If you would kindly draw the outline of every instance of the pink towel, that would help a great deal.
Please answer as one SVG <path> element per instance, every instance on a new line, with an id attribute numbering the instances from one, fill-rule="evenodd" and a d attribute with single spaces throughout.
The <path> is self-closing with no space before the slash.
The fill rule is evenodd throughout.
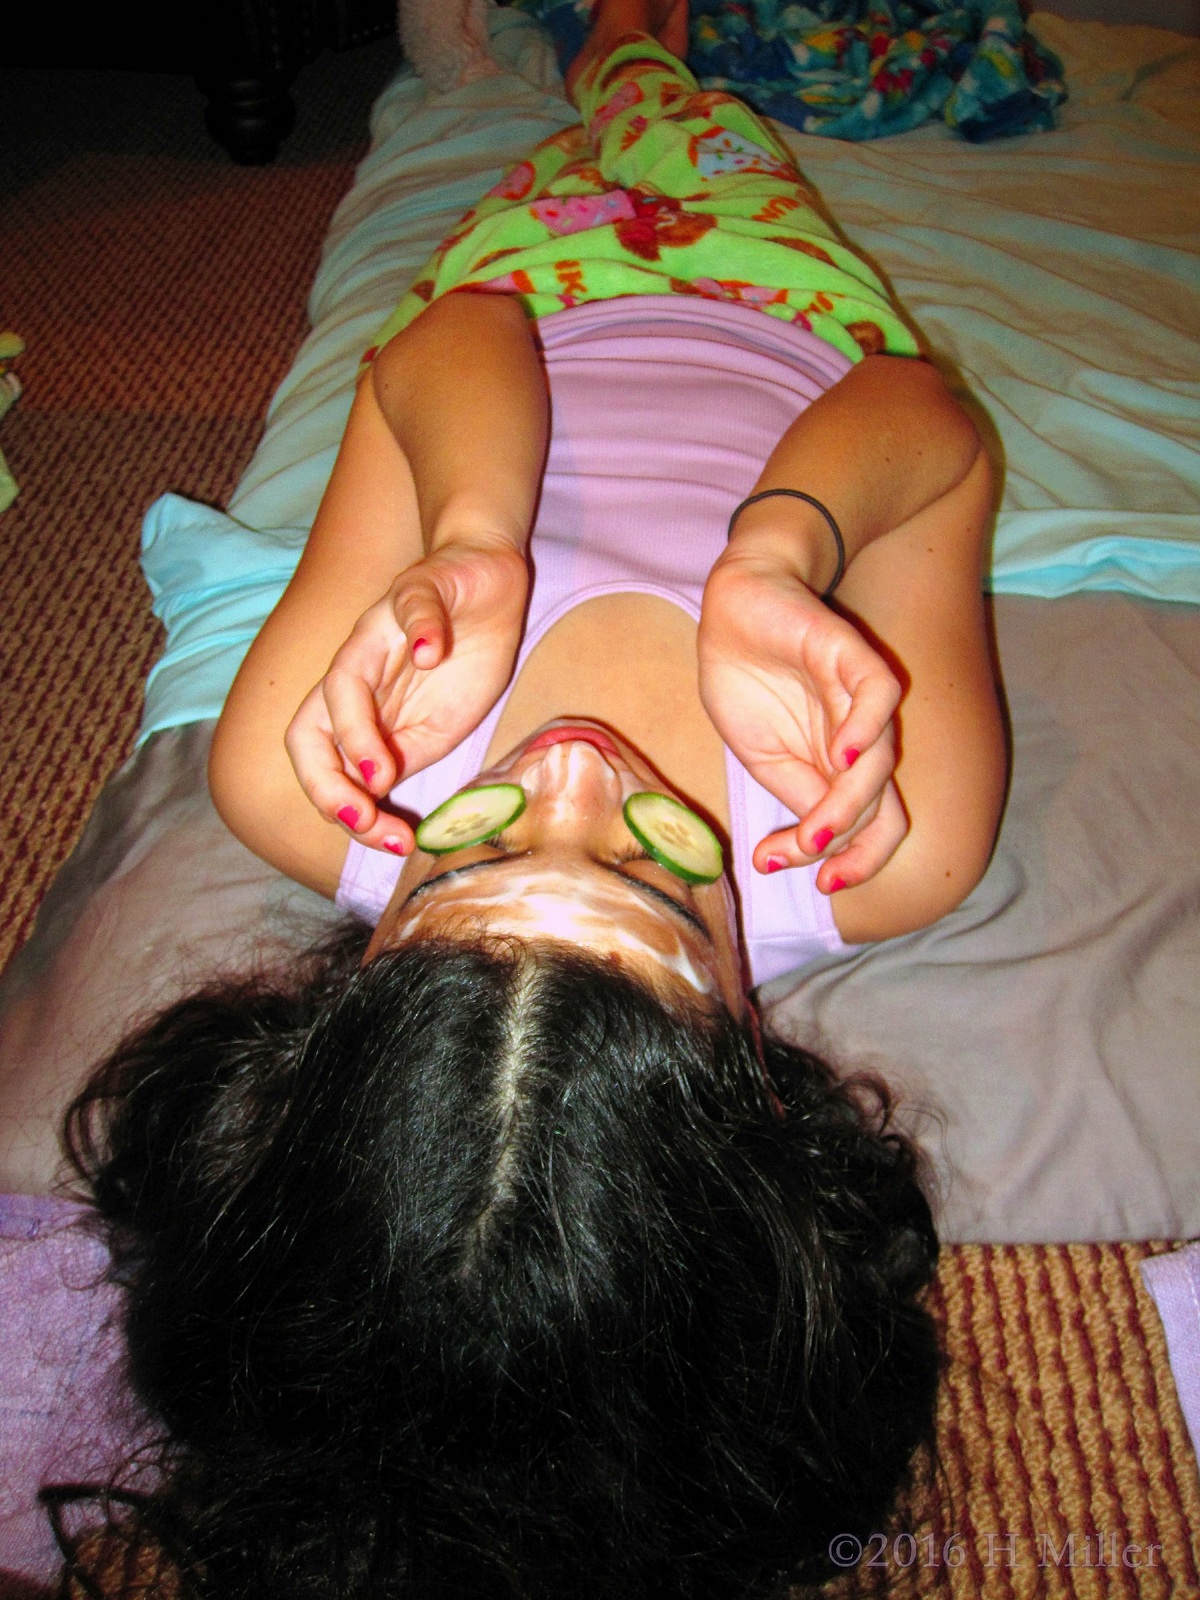
<path id="1" fill-rule="evenodd" d="M 129 1395 L 125 1380 L 120 1291 L 104 1282 L 108 1251 L 84 1226 L 90 1208 L 65 1201 L 21 1195 L 0 1195 L 0 1492 L 0 1579 L 9 1574 L 50 1586 L 61 1563 L 46 1514 L 37 1501 L 37 1489 L 52 1482 L 110 1482 L 154 1432 Z M 122 1483 L 145 1490 L 153 1480 L 147 1466 L 122 1472 Z"/>

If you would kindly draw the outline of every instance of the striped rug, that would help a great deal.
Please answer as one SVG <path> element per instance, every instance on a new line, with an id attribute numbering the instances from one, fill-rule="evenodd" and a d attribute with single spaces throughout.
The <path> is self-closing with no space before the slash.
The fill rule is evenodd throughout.
<path id="1" fill-rule="evenodd" d="M 29 345 L 19 369 L 27 391 L 0 434 L 22 494 L 0 523 L 4 616 L 0 703 L 0 808 L 3 814 L 0 963 L 26 938 L 42 894 L 71 848 L 106 777 L 132 748 L 142 681 L 161 643 L 137 565 L 139 522 L 147 504 L 167 489 L 220 504 L 250 457 L 271 395 L 305 332 L 304 303 L 325 225 L 364 147 L 365 109 L 394 62 L 387 43 L 313 64 L 300 79 L 298 131 L 274 168 L 235 169 L 204 137 L 201 100 L 186 79 L 122 73 L 0 73 L 5 119 L 5 226 L 0 232 L 1 325 L 18 329 Z M 846 1568 L 830 1595 L 985 1597 L 1200 1597 L 1200 1479 L 1175 1397 L 1158 1320 L 1141 1284 L 1136 1263 L 1168 1243 L 947 1249 L 932 1297 L 947 1351 L 936 1457 L 924 1460 L 894 1522 L 860 1548 L 846 1540 L 834 1553 Z"/>

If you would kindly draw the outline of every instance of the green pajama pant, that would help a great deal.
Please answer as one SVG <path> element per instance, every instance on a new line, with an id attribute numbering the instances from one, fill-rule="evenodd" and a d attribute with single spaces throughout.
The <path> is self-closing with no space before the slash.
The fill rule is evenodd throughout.
<path id="1" fill-rule="evenodd" d="M 459 289 L 515 295 L 534 318 L 586 303 L 628 295 L 681 294 L 742 303 L 809 330 L 855 360 L 868 353 L 919 354 L 917 341 L 872 269 L 844 243 L 816 207 L 814 194 L 771 129 L 743 103 L 725 92 L 702 92 L 683 64 L 647 35 L 630 34 L 578 84 L 582 123 L 553 135 L 510 170 L 444 241 L 381 330 L 365 362 L 440 296 Z"/>

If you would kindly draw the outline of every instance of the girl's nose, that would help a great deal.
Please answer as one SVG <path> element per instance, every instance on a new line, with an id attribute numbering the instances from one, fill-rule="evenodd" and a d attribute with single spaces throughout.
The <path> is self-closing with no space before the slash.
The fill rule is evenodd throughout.
<path id="1" fill-rule="evenodd" d="M 555 744 L 540 752 L 538 761 L 522 774 L 521 781 L 536 819 L 544 825 L 556 828 L 574 828 L 620 805 L 622 790 L 619 777 L 599 750 L 581 740 Z"/>

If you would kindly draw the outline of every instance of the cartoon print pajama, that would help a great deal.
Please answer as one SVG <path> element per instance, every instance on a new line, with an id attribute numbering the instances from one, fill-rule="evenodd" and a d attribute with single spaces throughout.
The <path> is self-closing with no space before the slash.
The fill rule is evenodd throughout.
<path id="1" fill-rule="evenodd" d="M 855 360 L 868 353 L 919 354 L 917 341 L 871 268 L 844 243 L 817 208 L 815 195 L 769 127 L 743 103 L 725 92 L 702 92 L 685 66 L 646 34 L 626 35 L 605 60 L 595 63 L 578 85 L 583 122 L 549 138 L 509 171 L 444 241 L 381 330 L 365 362 L 441 295 L 457 290 L 514 294 L 533 318 L 585 303 L 628 295 L 681 294 L 742 303 L 811 331 Z"/>

